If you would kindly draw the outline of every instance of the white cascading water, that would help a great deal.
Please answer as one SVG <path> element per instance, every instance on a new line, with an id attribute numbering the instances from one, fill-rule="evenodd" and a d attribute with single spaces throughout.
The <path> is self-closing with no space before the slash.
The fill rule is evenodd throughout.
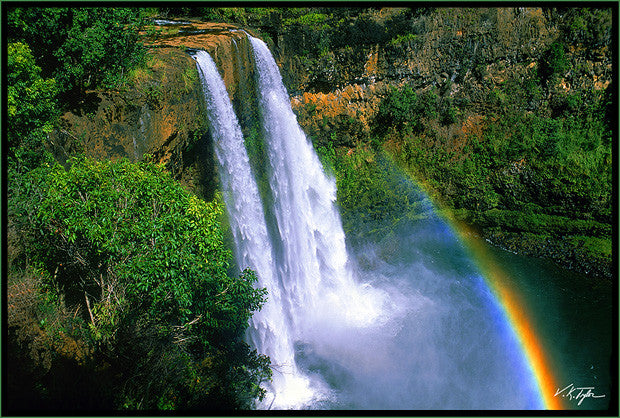
<path id="1" fill-rule="evenodd" d="M 205 96 L 219 167 L 219 171 L 225 203 L 230 220 L 230 225 L 235 243 L 236 260 L 240 269 L 251 268 L 256 272 L 259 278 L 259 286 L 269 288 L 268 301 L 260 312 L 254 314 L 252 320 L 253 332 L 251 339 L 258 351 L 270 357 L 274 371 L 272 387 L 286 389 L 303 398 L 309 398 L 310 391 L 308 379 L 300 373 L 294 361 L 294 353 L 293 344 L 283 307 L 282 295 L 274 266 L 273 252 L 265 221 L 265 217 L 256 181 L 252 172 L 240 127 L 224 83 L 211 56 L 206 51 L 197 51 L 194 57 L 197 62 Z"/>
<path id="2" fill-rule="evenodd" d="M 335 180 L 327 176 L 317 155 L 298 123 L 290 105 L 290 99 L 282 81 L 277 65 L 264 41 L 249 36 L 253 48 L 258 78 L 258 91 L 262 114 L 262 121 L 271 169 L 270 185 L 273 192 L 278 229 L 283 246 L 282 260 L 278 260 L 287 295 L 291 297 L 293 313 L 312 313 L 330 305 L 330 311 L 340 307 L 344 319 L 354 325 L 373 322 L 381 311 L 372 311 L 376 304 L 364 299 L 365 287 L 356 283 L 349 265 L 344 233 L 336 204 L 336 189 Z M 296 331 L 303 332 L 303 324 L 295 323 Z M 302 319 L 302 315 L 293 315 L 294 320 Z"/>
<path id="3" fill-rule="evenodd" d="M 315 329 L 336 322 L 347 327 L 361 327 L 377 321 L 381 313 L 382 296 L 369 286 L 357 284 L 349 267 L 344 234 L 335 202 L 336 190 L 335 181 L 327 177 L 318 158 L 297 122 L 276 65 L 266 45 L 260 40 L 249 37 L 254 50 L 266 147 L 270 162 L 270 185 L 274 199 L 274 213 L 279 236 L 270 238 L 259 192 L 244 144 L 241 130 L 223 81 L 212 58 L 204 51 L 198 51 L 195 56 L 203 85 L 215 146 L 223 192 L 235 245 L 237 264 L 240 269 L 248 267 L 256 271 L 260 286 L 268 289 L 268 301 L 260 312 L 254 314 L 249 338 L 259 352 L 272 358 L 273 380 L 268 387 L 269 395 L 261 407 L 281 409 L 300 408 L 328 395 L 320 379 L 312 379 L 300 371 L 295 362 L 295 342 L 312 342 Z M 272 240 L 278 240 L 279 254 L 275 254 Z"/>
<path id="4" fill-rule="evenodd" d="M 276 261 L 282 280 L 282 293 L 286 300 L 291 320 L 289 331 L 296 342 L 315 343 L 317 337 L 322 340 L 328 333 L 317 334 L 317 330 L 336 325 L 348 328 L 361 328 L 380 323 L 385 317 L 386 295 L 367 284 L 357 284 L 350 265 L 345 242 L 345 236 L 336 204 L 336 189 L 335 180 L 327 176 L 317 155 L 298 123 L 290 105 L 290 99 L 284 86 L 276 63 L 265 43 L 248 35 L 253 48 L 257 77 L 257 87 L 265 136 L 265 143 L 270 164 L 270 185 L 274 198 L 274 210 L 282 251 L 276 255 Z"/>

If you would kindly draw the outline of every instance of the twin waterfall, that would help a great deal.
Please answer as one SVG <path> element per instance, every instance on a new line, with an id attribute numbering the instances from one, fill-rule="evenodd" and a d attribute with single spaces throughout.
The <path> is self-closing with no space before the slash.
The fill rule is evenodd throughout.
<path id="1" fill-rule="evenodd" d="M 304 407 L 329 395 L 326 383 L 299 370 L 295 357 L 297 344 L 313 344 L 317 329 L 335 321 L 345 327 L 365 327 L 382 320 L 386 297 L 376 288 L 356 282 L 347 254 L 341 221 L 335 204 L 336 188 L 334 179 L 327 177 L 315 152 L 297 122 L 275 61 L 264 42 L 248 35 L 253 49 L 256 66 L 258 94 L 265 149 L 269 159 L 269 186 L 273 199 L 272 211 L 275 225 L 268 226 L 264 205 L 244 143 L 243 135 L 225 86 L 214 62 L 206 51 L 197 51 L 195 55 L 204 90 L 223 192 L 235 245 L 236 259 L 239 269 L 250 268 L 257 272 L 260 286 L 268 289 L 268 303 L 252 317 L 249 339 L 259 352 L 270 356 L 274 373 L 262 408 L 284 409 Z"/>

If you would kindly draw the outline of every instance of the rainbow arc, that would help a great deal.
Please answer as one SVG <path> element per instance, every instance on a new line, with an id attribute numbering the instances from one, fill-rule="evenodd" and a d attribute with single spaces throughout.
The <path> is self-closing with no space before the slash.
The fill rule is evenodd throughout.
<path id="1" fill-rule="evenodd" d="M 468 226 L 454 219 L 447 219 L 448 223 L 452 226 L 458 237 L 468 248 L 487 285 L 499 303 L 506 319 L 513 329 L 524 353 L 530 365 L 533 374 L 538 386 L 543 403 L 546 409 L 553 410 L 559 410 L 564 409 L 561 398 L 556 396 L 557 380 L 552 370 L 552 363 L 539 336 L 538 336 L 532 320 L 527 314 L 527 307 L 517 291 L 511 287 L 511 281 L 507 273 L 502 270 L 497 262 Z"/>
<path id="2" fill-rule="evenodd" d="M 473 230 L 463 222 L 455 218 L 449 210 L 436 199 L 432 199 L 435 212 L 447 223 L 454 232 L 456 236 L 465 246 L 481 274 L 486 284 L 497 301 L 503 314 L 504 318 L 513 330 L 530 368 L 539 390 L 540 400 L 545 409 L 552 410 L 559 410 L 566 409 L 560 397 L 556 396 L 557 387 L 557 379 L 553 372 L 552 363 L 531 318 L 527 314 L 527 305 L 514 287 L 510 278 Z M 428 196 L 435 195 L 429 185 L 404 173 L 408 177 Z"/>

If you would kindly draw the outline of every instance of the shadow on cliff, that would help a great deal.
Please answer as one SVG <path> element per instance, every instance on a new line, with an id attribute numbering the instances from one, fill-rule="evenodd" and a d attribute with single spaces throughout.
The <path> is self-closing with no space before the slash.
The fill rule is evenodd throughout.
<path id="1" fill-rule="evenodd" d="M 90 114 L 93 114 L 97 112 L 102 99 L 97 92 L 93 91 L 82 93 L 76 91 L 72 91 L 65 94 L 60 97 L 61 101 L 65 103 L 67 110 L 80 117 Z"/>

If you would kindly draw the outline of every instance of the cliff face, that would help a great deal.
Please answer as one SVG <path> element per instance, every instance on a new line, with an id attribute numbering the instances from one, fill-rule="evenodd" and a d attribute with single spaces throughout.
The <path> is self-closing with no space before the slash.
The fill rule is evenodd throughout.
<path id="1" fill-rule="evenodd" d="M 278 34 L 271 45 L 292 98 L 292 104 L 302 126 L 314 141 L 352 147 L 357 141 L 369 139 L 379 104 L 393 86 L 408 84 L 420 92 L 433 88 L 455 103 L 467 103 L 467 112 L 451 130 L 457 134 L 453 142 L 458 145 L 470 130 L 468 124 L 488 110 L 490 95 L 511 80 L 522 80 L 538 72 L 551 45 L 559 36 L 558 25 L 551 24 L 542 8 L 504 8 L 500 9 L 441 9 L 406 20 L 408 27 L 405 35 L 373 42 L 371 33 L 357 38 L 355 30 L 335 47 L 316 51 L 316 40 L 295 26 Z M 212 165 L 208 141 L 198 141 L 208 132 L 201 88 L 194 61 L 187 52 L 196 49 L 206 49 L 217 63 L 245 132 L 256 131 L 253 62 L 251 48 L 244 32 L 230 24 L 189 21 L 161 21 L 144 33 L 149 47 L 148 69 L 133 73 L 126 86 L 116 91 L 91 92 L 82 107 L 64 115 L 63 126 L 53 137 L 60 160 L 65 152 L 80 149 L 97 158 L 125 157 L 136 161 L 151 153 L 157 161 L 167 163 L 177 178 L 194 189 L 204 189 L 205 179 L 214 177 L 211 166 L 206 169 L 202 165 Z M 611 58 L 606 46 L 591 49 L 571 46 L 566 53 L 569 70 L 545 84 L 542 98 L 530 105 L 529 111 L 552 114 L 554 105 L 573 95 L 580 95 L 585 102 L 593 92 L 605 90 L 611 83 Z M 398 24 L 408 9 L 381 8 L 351 25 L 367 31 Z"/>
<path id="2" fill-rule="evenodd" d="M 373 122 L 378 104 L 388 90 L 385 86 L 400 86 L 405 83 L 420 91 L 435 88 L 456 103 L 466 103 L 472 117 L 489 111 L 489 94 L 512 80 L 523 80 L 538 74 L 550 53 L 550 47 L 561 36 L 559 24 L 553 23 L 542 8 L 458 9 L 440 9 L 409 21 L 408 35 L 381 42 L 359 42 L 317 53 L 307 51 L 312 47 L 297 36 L 286 33 L 277 38 L 275 53 L 283 73 L 283 78 L 293 96 L 293 104 L 302 124 L 316 141 L 327 141 L 334 135 L 345 138 L 344 144 L 361 133 L 368 135 L 368 125 Z M 613 73 L 611 56 L 608 45 L 570 45 L 566 51 L 564 71 L 552 80 L 542 81 L 544 95 L 527 110 L 541 114 L 552 114 L 559 103 L 572 95 L 580 95 L 587 102 L 594 92 L 604 91 L 611 83 Z M 384 8 L 376 11 L 369 19 L 368 27 L 382 24 L 404 13 L 404 9 Z"/>
<path id="3" fill-rule="evenodd" d="M 62 161 L 71 151 L 82 151 L 89 156 L 101 159 L 127 158 L 135 161 L 142 160 L 148 155 L 157 162 L 166 163 L 172 174 L 186 186 L 202 197 L 210 198 L 216 186 L 217 178 L 214 166 L 212 148 L 208 139 L 208 126 L 202 88 L 195 63 L 189 53 L 193 49 L 205 49 L 213 57 L 225 81 L 231 98 L 243 114 L 247 114 L 242 105 L 248 102 L 246 86 L 253 84 L 251 49 L 244 33 L 229 25 L 200 23 L 174 24 L 156 26 L 150 30 L 158 32 L 148 41 L 147 67 L 130 73 L 128 83 L 115 91 L 91 91 L 78 108 L 66 113 L 62 119 L 61 128 L 53 134 L 52 140 L 57 158 Z"/>
<path id="4" fill-rule="evenodd" d="M 358 143 L 377 139 L 385 141 L 384 148 L 398 158 L 408 154 L 402 151 L 408 133 L 397 130 L 387 135 L 382 134 L 376 118 L 381 104 L 393 89 L 406 85 L 414 90 L 421 106 L 425 106 L 423 98 L 431 98 L 446 106 L 431 117 L 416 113 L 408 117 L 420 125 L 416 144 L 426 156 L 410 166 L 416 173 L 435 173 L 440 184 L 437 194 L 472 215 L 466 219 L 477 227 L 482 235 L 497 244 L 516 252 L 552 259 L 566 267 L 611 278 L 610 234 L 571 230 L 568 223 L 595 219 L 611 231 L 610 193 L 611 185 L 609 171 L 596 166 L 603 191 L 558 186 L 554 171 L 544 172 L 539 161 L 518 154 L 508 161 L 495 160 L 486 180 L 498 201 L 485 196 L 478 201 L 449 174 L 457 164 L 450 161 L 473 159 L 468 150 L 505 120 L 541 120 L 558 123 L 568 120 L 586 120 L 599 117 L 601 103 L 611 99 L 612 65 L 611 10 L 522 8 L 464 9 L 436 9 L 425 11 L 387 8 L 365 10 L 351 23 L 328 14 L 306 15 L 277 35 L 274 49 L 292 98 L 292 104 L 300 123 L 316 144 L 348 147 L 351 154 Z M 524 215 L 526 205 L 535 216 L 557 216 L 554 221 L 567 223 L 554 233 L 525 224 L 517 227 L 506 217 L 489 222 L 476 217 L 494 208 L 514 215 L 516 220 L 530 219 Z M 560 155 L 550 132 L 543 134 L 547 144 L 537 153 Z M 448 155 L 448 162 L 431 160 L 428 155 Z M 322 26 L 327 20 L 340 26 L 331 32 Z M 388 101 L 396 110 L 405 108 L 405 104 Z M 330 44 L 332 48 L 314 47 L 311 43 Z M 437 165 L 437 170 L 424 170 L 425 165 Z M 571 137 L 572 145 L 579 139 Z"/>

